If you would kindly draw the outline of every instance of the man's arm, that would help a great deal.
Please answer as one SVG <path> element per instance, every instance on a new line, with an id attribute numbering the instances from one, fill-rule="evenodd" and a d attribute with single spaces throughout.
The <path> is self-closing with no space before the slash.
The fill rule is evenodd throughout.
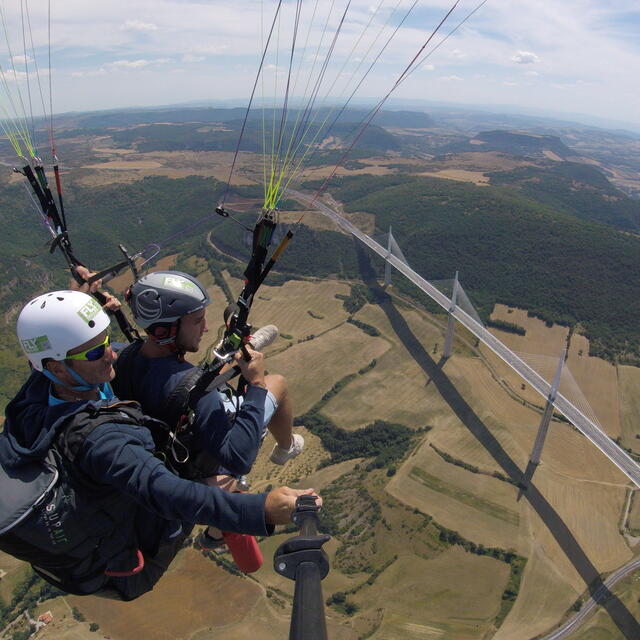
<path id="1" fill-rule="evenodd" d="M 273 531 L 273 525 L 289 523 L 298 495 L 315 494 L 314 489 L 298 490 L 282 487 L 265 494 L 230 493 L 200 483 L 182 479 L 170 472 L 159 459 L 152 454 L 153 442 L 147 429 L 128 425 L 105 424 L 96 428 L 86 440 L 77 458 L 78 463 L 84 472 L 97 482 L 115 487 L 141 505 L 168 520 L 176 520 L 216 526 L 222 530 L 259 535 L 270 535 Z"/>
<path id="2" fill-rule="evenodd" d="M 216 526 L 224 530 L 259 535 L 266 535 L 272 532 L 265 519 L 265 506 L 266 494 L 232 494 L 200 483 L 182 479 L 170 472 L 158 458 L 149 450 L 153 445 L 146 429 L 129 425 L 104 424 L 98 427 L 87 438 L 77 459 L 83 471 L 97 482 L 115 487 L 141 505 L 168 520 L 176 520 Z"/>

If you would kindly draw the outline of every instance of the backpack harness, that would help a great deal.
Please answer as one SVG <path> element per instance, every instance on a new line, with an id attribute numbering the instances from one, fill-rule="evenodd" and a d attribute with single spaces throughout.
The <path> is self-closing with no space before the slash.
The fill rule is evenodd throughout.
<path id="1" fill-rule="evenodd" d="M 55 586 L 71 593 L 83 594 L 87 592 L 74 577 L 74 570 L 90 559 L 89 567 L 98 564 L 98 568 L 82 572 L 80 580 L 86 582 L 104 575 L 112 577 L 125 577 L 137 574 L 144 568 L 144 557 L 139 549 L 131 547 L 131 561 L 136 564 L 128 571 L 111 571 L 105 568 L 105 559 L 98 556 L 99 541 L 109 538 L 117 540 L 122 511 L 122 495 L 114 496 L 112 491 L 105 491 L 105 486 L 94 482 L 78 469 L 74 463 L 88 436 L 99 426 L 106 423 L 125 424 L 149 428 L 155 438 L 169 429 L 163 422 L 144 415 L 136 402 L 117 402 L 110 405 L 97 407 L 88 405 L 58 425 L 55 439 L 44 459 L 30 461 L 16 468 L 7 468 L 0 463 L 0 483 L 4 490 L 0 494 L 0 549 L 24 561 L 29 562 L 40 576 Z M 130 541 L 122 540 L 123 550 L 130 546 Z M 90 499 L 86 496 L 87 489 L 93 493 Z"/>

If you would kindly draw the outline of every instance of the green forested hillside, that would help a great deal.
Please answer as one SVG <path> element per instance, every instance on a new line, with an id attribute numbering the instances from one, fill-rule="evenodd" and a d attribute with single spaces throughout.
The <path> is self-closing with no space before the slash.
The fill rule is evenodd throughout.
<path id="1" fill-rule="evenodd" d="M 451 278 L 458 269 L 462 283 L 485 317 L 496 302 L 523 307 L 549 321 L 582 326 L 592 342 L 592 352 L 611 358 L 618 356 L 636 359 L 640 353 L 640 327 L 636 324 L 640 313 L 640 286 L 633 276 L 640 260 L 640 238 L 580 219 L 524 197 L 516 189 L 484 187 L 437 179 L 375 176 L 342 179 L 333 186 L 332 193 L 347 204 L 347 211 L 367 211 L 376 215 L 376 225 L 382 233 L 392 226 L 395 236 L 412 267 L 427 279 Z M 400 286 L 407 286 L 396 278 Z"/>
<path id="2" fill-rule="evenodd" d="M 117 146 L 125 148 L 135 148 L 140 152 L 191 150 L 196 151 L 234 151 L 238 143 L 239 135 L 242 128 L 242 120 L 224 123 L 225 129 L 204 126 L 200 123 L 174 124 L 152 124 L 111 132 L 109 133 Z M 358 125 L 354 123 L 339 122 L 329 128 L 330 122 L 323 125 L 322 121 L 309 125 L 304 137 L 305 143 L 312 145 L 319 143 L 329 134 L 346 145 L 358 132 Z M 364 152 L 381 152 L 400 149 L 400 138 L 377 126 L 369 125 L 358 141 L 358 148 L 360 156 Z M 271 123 L 264 134 L 261 122 L 250 121 L 244 129 L 240 150 L 262 153 L 264 140 L 272 140 Z M 286 143 L 290 138 L 299 139 L 302 133 L 294 133 L 294 122 L 289 122 L 283 137 Z M 277 139 L 280 130 L 276 127 L 274 139 Z M 335 163 L 341 158 L 343 151 L 336 158 Z"/>
<path id="3" fill-rule="evenodd" d="M 213 212 L 224 185 L 213 179 L 193 176 L 185 179 L 149 178 L 130 184 L 114 184 L 91 188 L 74 186 L 66 192 L 65 206 L 70 236 L 76 255 L 97 270 L 122 259 L 116 245 L 123 243 L 132 252 L 142 249 L 149 243 L 163 241 L 210 213 L 209 227 L 228 223 Z M 31 292 L 33 285 L 41 286 L 42 272 L 32 277 L 30 270 L 46 267 L 45 285 L 52 278 L 54 282 L 58 273 L 66 279 L 65 264 L 60 254 L 49 256 L 46 244 L 51 239 L 23 188 L 19 185 L 3 189 L 1 212 L 5 223 L 5 232 L 0 238 L 0 265 L 5 275 L 5 287 L 2 291 L 3 310 L 20 301 Z M 162 242 L 164 249 L 168 249 L 185 239 L 182 236 Z"/>
<path id="4" fill-rule="evenodd" d="M 510 171 L 493 172 L 488 174 L 493 184 L 514 186 L 527 196 L 557 209 L 583 219 L 609 224 L 615 227 L 638 233 L 640 229 L 640 200 L 633 200 L 614 187 L 600 170 L 590 165 L 567 162 L 558 163 L 554 162 L 545 167 L 526 166 Z"/>
<path id="5" fill-rule="evenodd" d="M 441 149 L 441 152 L 450 153 L 456 153 L 478 151 L 493 151 L 520 156 L 535 156 L 544 158 L 544 151 L 551 151 L 563 159 L 578 155 L 564 144 L 558 136 L 542 135 L 535 135 L 524 132 L 498 130 L 479 132 L 473 140 L 482 145 L 472 144 L 471 138 L 455 142 Z"/>

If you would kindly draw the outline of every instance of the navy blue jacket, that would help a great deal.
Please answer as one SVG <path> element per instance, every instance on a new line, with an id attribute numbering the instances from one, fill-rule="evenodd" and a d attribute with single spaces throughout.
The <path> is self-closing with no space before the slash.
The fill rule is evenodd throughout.
<path id="1" fill-rule="evenodd" d="M 120 552 L 133 547 L 152 554 L 184 525 L 199 524 L 216 526 L 222 529 L 258 535 L 269 535 L 274 529 L 265 523 L 264 504 L 267 494 L 235 494 L 177 477 L 153 454 L 154 444 L 148 429 L 127 424 L 108 423 L 99 426 L 87 437 L 74 464 L 96 487 L 96 498 L 105 499 L 105 495 L 118 500 L 119 515 L 123 528 L 116 537 L 112 531 L 105 529 L 104 536 L 98 543 L 99 554 L 108 569 L 122 570 Z M 54 406 L 48 406 L 49 381 L 41 374 L 34 372 L 6 409 L 5 429 L 0 435 L 0 460 L 6 468 L 18 467 L 29 460 L 44 458 L 57 435 L 57 430 L 65 418 L 86 406 L 87 402 L 68 402 Z"/>
<path id="2" fill-rule="evenodd" d="M 204 395 L 198 402 L 195 408 L 195 418 L 192 428 L 195 437 L 193 443 L 194 448 L 205 450 L 215 457 L 221 466 L 233 474 L 243 475 L 249 473 L 258 454 L 264 428 L 264 409 L 267 391 L 260 387 L 250 386 L 232 424 L 227 416 L 219 393 L 215 391 Z M 167 398 L 179 382 L 183 375 L 193 368 L 192 364 L 180 360 L 174 355 L 158 358 L 147 358 L 139 352 L 129 361 L 131 369 L 129 374 L 134 397 L 123 399 L 136 401 L 140 403 L 145 414 L 163 420 L 162 409 Z"/>

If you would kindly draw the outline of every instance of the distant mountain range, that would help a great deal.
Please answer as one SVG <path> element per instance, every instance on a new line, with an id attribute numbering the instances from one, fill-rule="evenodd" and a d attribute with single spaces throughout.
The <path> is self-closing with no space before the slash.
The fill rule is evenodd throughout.
<path id="1" fill-rule="evenodd" d="M 498 130 L 477 133 L 473 138 L 451 144 L 440 149 L 441 153 L 485 152 L 492 151 L 511 154 L 519 156 L 543 158 L 552 154 L 558 159 L 576 158 L 576 153 L 563 143 L 558 136 L 542 135 L 537 135 L 519 132 Z"/>

